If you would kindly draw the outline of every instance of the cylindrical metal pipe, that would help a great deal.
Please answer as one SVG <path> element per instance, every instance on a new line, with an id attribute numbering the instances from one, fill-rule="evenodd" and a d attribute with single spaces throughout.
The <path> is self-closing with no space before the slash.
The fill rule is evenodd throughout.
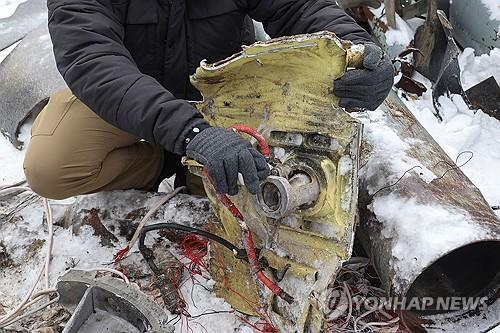
<path id="1" fill-rule="evenodd" d="M 382 107 L 384 113 L 365 121 L 364 153 L 362 167 L 360 171 L 360 224 L 358 230 L 358 237 L 372 259 L 384 287 L 391 296 L 442 297 L 489 297 L 500 287 L 500 221 L 479 191 L 413 116 L 393 91 Z"/>
<path id="2" fill-rule="evenodd" d="M 302 171 L 292 174 L 290 179 L 279 176 L 270 176 L 261 184 L 257 199 L 260 207 L 263 211 L 265 215 L 274 218 L 279 218 L 285 216 L 292 211 L 300 208 L 306 205 L 311 205 L 317 200 L 320 191 L 318 181 L 312 176 Z"/>

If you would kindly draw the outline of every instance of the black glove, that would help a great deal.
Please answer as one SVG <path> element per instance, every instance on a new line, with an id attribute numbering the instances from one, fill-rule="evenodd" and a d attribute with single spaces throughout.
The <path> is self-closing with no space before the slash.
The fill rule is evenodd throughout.
<path id="1" fill-rule="evenodd" d="M 216 190 L 220 193 L 226 193 L 230 195 L 234 195 L 238 193 L 238 173 L 242 174 L 245 185 L 250 193 L 256 194 L 259 188 L 259 182 L 265 179 L 269 174 L 269 168 L 263 155 L 251 146 L 251 144 L 234 131 L 218 127 L 210 127 L 199 132 L 186 146 L 186 155 L 190 158 L 194 159 L 203 164 L 208 168 L 208 173 L 212 178 Z"/>
<path id="2" fill-rule="evenodd" d="M 374 44 L 365 44 L 363 65 L 365 69 L 357 69 L 349 70 L 340 78 L 334 81 L 334 94 L 340 98 L 340 107 L 356 107 L 374 110 L 380 106 L 389 93 L 394 81 L 394 68 L 390 59 L 381 48 Z"/>

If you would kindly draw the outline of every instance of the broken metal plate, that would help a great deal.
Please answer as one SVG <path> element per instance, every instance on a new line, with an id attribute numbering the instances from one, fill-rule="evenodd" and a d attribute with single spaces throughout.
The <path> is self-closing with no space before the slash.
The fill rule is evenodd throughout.
<path id="1" fill-rule="evenodd" d="M 42 24 L 47 21 L 47 9 L 46 0 L 29 0 L 22 3 L 16 8 L 16 10 L 12 16 L 0 20 L 0 51 L 25 37 L 28 33 Z"/>
<path id="2" fill-rule="evenodd" d="M 17 135 L 21 125 L 30 115 L 36 115 L 43 108 L 49 96 L 66 85 L 56 67 L 55 61 L 52 50 L 52 45 L 46 24 L 42 24 L 21 41 L 0 65 L 0 132 L 7 136 L 16 147 L 21 148 L 23 144 L 17 140 Z"/>
<path id="3" fill-rule="evenodd" d="M 440 53 L 440 48 L 436 47 L 431 56 L 441 60 L 440 69 L 432 87 L 434 104 L 440 118 L 438 98 L 445 94 L 457 94 L 461 95 L 466 103 L 470 106 L 470 103 L 463 89 L 460 77 L 460 68 L 458 58 L 460 54 L 460 51 L 453 37 L 453 29 L 444 12 L 438 9 L 437 14 L 445 38 L 446 46 L 444 53 Z"/>
<path id="4" fill-rule="evenodd" d="M 472 105 L 476 109 L 480 109 L 487 114 L 499 120 L 500 120 L 500 88 L 494 77 L 492 76 L 467 90 L 466 93 Z"/>
<path id="5" fill-rule="evenodd" d="M 220 62 L 210 65 L 203 62 L 190 80 L 204 95 L 204 101 L 197 106 L 212 125 L 226 127 L 237 124 L 244 124 L 256 129 L 265 136 L 271 147 L 272 157 L 279 159 L 282 167 L 297 171 L 296 175 L 306 173 L 316 180 L 319 187 L 319 195 L 314 203 L 288 211 L 284 209 L 280 218 L 265 210 L 261 202 L 262 196 L 252 196 L 240 185 L 239 194 L 230 198 L 244 215 L 261 255 L 275 271 L 284 272 L 285 267 L 290 267 L 278 285 L 296 299 L 291 305 L 271 294 L 254 281 L 248 264 L 235 259 L 233 254 L 212 243 L 211 248 L 210 270 L 216 282 L 216 292 L 238 310 L 250 314 L 263 315 L 255 308 L 263 305 L 271 321 L 284 332 L 320 332 L 324 327 L 324 313 L 328 311 L 326 302 L 327 288 L 334 279 L 342 263 L 350 257 L 357 209 L 357 175 L 361 125 L 342 109 L 338 107 L 338 98 L 333 95 L 332 82 L 344 74 L 347 67 L 358 67 L 362 62 L 362 50 L 341 41 L 333 33 L 319 33 L 276 39 L 246 47 L 241 53 Z M 207 194 L 222 225 L 212 225 L 212 230 L 235 244 L 241 244 L 241 231 L 239 223 L 218 200 L 208 181 L 204 179 Z M 190 172 L 201 174 L 201 166 L 188 162 Z M 282 177 L 269 177 L 279 186 L 278 178 L 287 189 L 286 179 Z M 260 187 L 263 193 L 266 187 Z"/>
<path id="6" fill-rule="evenodd" d="M 457 94 L 461 95 L 466 103 L 470 104 L 461 84 L 460 73 L 460 68 L 458 59 L 460 51 L 453 37 L 453 28 L 442 10 L 437 10 L 437 0 L 430 0 L 428 6 L 427 19 L 424 25 L 418 28 L 415 35 L 415 47 L 421 51 L 421 54 L 415 53 L 415 65 L 417 70 L 433 82 L 432 90 L 433 102 L 437 117 L 442 120 L 439 111 L 440 105 L 438 101 L 439 97 L 445 94 Z"/>
<path id="7" fill-rule="evenodd" d="M 72 316 L 65 326 L 63 333 L 91 333 L 100 332 L 119 333 L 123 332 L 140 333 L 163 333 L 174 332 L 174 328 L 167 324 L 169 319 L 165 311 L 139 290 L 139 288 L 131 284 L 127 284 L 119 279 L 106 276 L 98 278 L 95 277 L 95 272 L 90 272 L 72 269 L 65 274 L 58 281 L 56 288 L 60 296 L 59 303 L 69 311 L 72 312 Z"/>

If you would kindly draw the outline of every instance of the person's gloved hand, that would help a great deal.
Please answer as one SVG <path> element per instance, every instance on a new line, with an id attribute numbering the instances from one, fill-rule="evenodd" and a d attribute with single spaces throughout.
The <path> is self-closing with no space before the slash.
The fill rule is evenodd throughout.
<path id="1" fill-rule="evenodd" d="M 340 106 L 348 108 L 353 107 L 365 108 L 370 110 L 374 110 L 380 106 L 389 93 L 394 81 L 394 68 L 390 59 L 381 48 L 374 44 L 365 44 L 363 65 L 364 69 L 357 69 L 349 70 L 340 78 L 334 81 L 334 94 L 340 98 Z"/>
<path id="2" fill-rule="evenodd" d="M 208 172 L 212 179 L 216 190 L 220 193 L 226 193 L 230 195 L 235 195 L 238 191 L 237 180 L 238 182 L 238 173 L 242 174 L 245 185 L 250 193 L 256 194 L 259 188 L 259 183 L 269 175 L 269 168 L 263 155 L 251 146 L 251 144 L 234 131 L 218 127 L 210 127 L 203 130 L 194 137 L 186 147 L 186 154 L 188 157 L 198 161 L 208 168 Z"/>

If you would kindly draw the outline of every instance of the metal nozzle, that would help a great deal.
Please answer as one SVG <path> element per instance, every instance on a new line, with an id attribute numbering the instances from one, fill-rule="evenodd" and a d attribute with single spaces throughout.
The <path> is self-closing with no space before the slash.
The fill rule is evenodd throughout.
<path id="1" fill-rule="evenodd" d="M 292 176 L 289 180 L 283 177 L 277 176 L 269 176 L 261 185 L 258 194 L 258 203 L 266 215 L 273 218 L 280 218 L 287 215 L 294 210 L 300 209 L 305 206 L 310 206 L 317 200 L 320 191 L 318 181 L 307 173 L 300 170 Z"/>

